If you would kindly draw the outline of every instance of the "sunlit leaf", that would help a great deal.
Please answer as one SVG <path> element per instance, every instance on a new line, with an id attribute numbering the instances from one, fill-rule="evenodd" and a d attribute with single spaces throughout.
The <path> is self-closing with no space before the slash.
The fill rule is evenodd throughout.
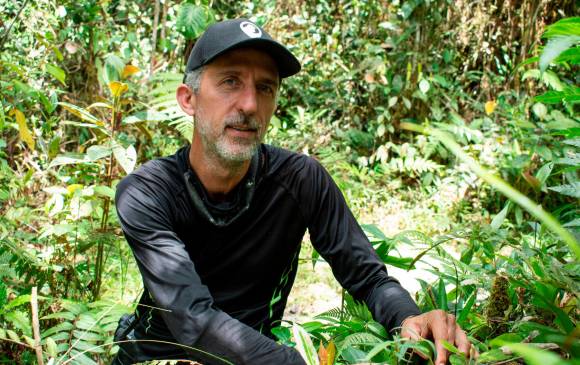
<path id="1" fill-rule="evenodd" d="M 52 337 L 48 337 L 46 340 L 46 351 L 49 355 L 50 356 L 54 358 L 55 357 L 58 355 L 57 346 L 57 345 L 53 338 Z"/>
<path id="2" fill-rule="evenodd" d="M 112 150 L 116 160 L 126 173 L 128 174 L 132 172 L 136 163 L 137 155 L 136 157 L 136 152 L 135 148 L 131 145 L 126 149 L 121 146 L 120 144 L 116 144 Z"/>
<path id="3" fill-rule="evenodd" d="M 487 101 L 484 106 L 486 114 L 489 115 L 491 115 L 494 111 L 497 105 L 497 102 L 494 100 L 489 100 L 491 101 Z"/>
<path id="4" fill-rule="evenodd" d="M 490 224 L 490 226 L 494 231 L 498 230 L 505 220 L 508 213 L 511 207 L 511 202 L 508 201 L 505 205 L 503 209 L 495 216 Z"/>
<path id="5" fill-rule="evenodd" d="M 83 188 L 83 185 L 81 184 L 70 184 L 72 185 L 68 185 L 66 189 L 69 194 L 71 195 L 75 193 L 75 191 L 76 191 Z"/>
<path id="6" fill-rule="evenodd" d="M 176 29 L 187 39 L 196 39 L 207 27 L 213 21 L 213 17 L 211 13 L 211 10 L 206 7 L 193 4 L 192 3 L 184 2 L 179 8 L 176 21 Z"/>
<path id="7" fill-rule="evenodd" d="M 570 184 L 559 185 L 559 186 L 548 187 L 548 189 L 559 193 L 565 195 L 570 196 L 576 198 L 580 198 L 580 182 L 578 181 L 577 181 Z"/>
<path id="8" fill-rule="evenodd" d="M 336 348 L 333 342 L 331 340 L 329 343 L 327 347 L 325 347 L 321 340 L 320 344 L 318 354 L 320 365 L 332 365 L 334 364 L 334 360 L 336 353 Z"/>
<path id="9" fill-rule="evenodd" d="M 92 161 L 94 161 L 107 157 L 112 153 L 112 149 L 108 146 L 98 145 L 94 145 L 90 147 L 86 150 L 86 154 L 88 158 Z"/>
<path id="10" fill-rule="evenodd" d="M 153 110 L 149 110 L 138 112 L 122 120 L 124 124 L 130 124 L 143 122 L 148 121 L 160 121 L 169 120 L 170 118 L 168 115 L 162 112 L 158 112 Z"/>
<path id="11" fill-rule="evenodd" d="M 516 353 L 525 359 L 526 363 L 530 365 L 564 365 L 569 363 L 564 360 L 554 353 L 545 350 L 541 350 L 536 348 L 532 345 L 520 343 L 506 344 L 505 347 Z"/>
<path id="12" fill-rule="evenodd" d="M 127 66 L 126 64 L 122 72 L 121 78 L 125 79 L 134 74 L 139 72 L 140 70 L 139 68 L 133 65 L 128 64 Z"/>
<path id="13" fill-rule="evenodd" d="M 114 98 L 118 98 L 119 97 L 128 90 L 128 85 L 124 83 L 116 81 L 114 81 L 109 83 L 109 89 L 111 93 Z"/>
<path id="14" fill-rule="evenodd" d="M 423 79 L 419 82 L 419 87 L 420 91 L 424 93 L 425 95 L 430 89 L 430 84 L 427 80 Z"/>
<path id="15" fill-rule="evenodd" d="M 540 119 L 543 120 L 547 114 L 547 109 L 545 105 L 541 103 L 538 102 L 533 105 L 532 108 L 533 113 Z"/>
<path id="16" fill-rule="evenodd" d="M 94 189 L 95 193 L 98 195 L 110 198 L 110 199 L 114 199 L 115 197 L 115 190 L 107 186 L 106 186 L 98 185 L 100 186 L 95 186 Z"/>
<path id="17" fill-rule="evenodd" d="M 76 154 L 71 153 L 67 154 L 63 154 L 59 155 L 51 161 L 51 162 L 48 167 L 51 168 L 58 166 L 64 165 L 81 163 L 85 163 L 89 162 L 84 154 Z"/>
<path id="18" fill-rule="evenodd" d="M 307 365 L 320 365 L 316 350 L 308 334 L 302 327 L 295 323 L 292 328 L 294 339 L 296 343 L 296 348 L 301 355 L 305 361 Z"/>
<path id="19" fill-rule="evenodd" d="M 96 125 L 101 126 L 105 124 L 98 118 L 93 115 L 85 109 L 69 103 L 63 102 L 59 102 L 58 104 L 71 113 L 83 120 Z"/>
<path id="20" fill-rule="evenodd" d="M 544 72 L 551 62 L 555 59 L 563 52 L 571 47 L 580 41 L 580 36 L 569 35 L 571 36 L 561 36 L 550 39 L 547 44 L 544 48 L 539 61 L 539 66 L 541 71 Z"/>
<path id="21" fill-rule="evenodd" d="M 59 81 L 60 81 L 62 85 L 66 86 L 66 73 L 64 70 L 57 66 L 52 64 L 47 64 L 46 67 L 46 71 L 53 76 Z"/>
<path id="22" fill-rule="evenodd" d="M 559 36 L 569 36 L 571 35 L 580 36 L 580 17 L 570 17 L 559 20 L 555 23 L 548 26 L 545 31 L 542 37 L 548 39 Z"/>
<path id="23" fill-rule="evenodd" d="M 14 116 L 18 126 L 20 139 L 28 145 L 29 149 L 34 150 L 35 146 L 35 142 L 32 134 L 26 123 L 26 119 L 23 113 L 19 109 L 15 108 L 11 110 L 10 114 Z"/>

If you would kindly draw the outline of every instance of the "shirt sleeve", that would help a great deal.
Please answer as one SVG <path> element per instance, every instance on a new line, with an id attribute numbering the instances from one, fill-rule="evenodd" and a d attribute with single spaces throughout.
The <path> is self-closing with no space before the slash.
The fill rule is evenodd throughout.
<path id="1" fill-rule="evenodd" d="M 348 207 L 341 192 L 325 169 L 315 160 L 308 158 L 305 164 L 303 180 L 300 189 L 301 200 L 306 207 L 305 213 L 311 240 L 315 248 L 330 265 L 334 275 L 340 283 L 355 299 L 364 301 L 376 320 L 391 331 L 399 327 L 404 319 L 410 316 L 420 314 L 419 309 L 407 291 L 392 277 L 388 275 L 385 265 L 377 255 L 365 234 Z"/>
<path id="2" fill-rule="evenodd" d="M 209 357 L 201 357 L 207 365 L 214 363 L 215 357 L 224 358 L 236 364 L 305 364 L 299 353 L 294 349 L 277 343 L 237 320 L 215 307 L 213 299 L 207 286 L 203 284 L 183 243 L 173 230 L 171 217 L 172 197 L 163 194 L 158 182 L 130 174 L 117 186 L 116 203 L 119 220 L 126 238 L 132 250 L 141 273 L 144 284 L 152 297 L 173 337 L 180 343 L 214 355 Z M 192 355 L 199 360 L 201 352 L 197 351 Z"/>

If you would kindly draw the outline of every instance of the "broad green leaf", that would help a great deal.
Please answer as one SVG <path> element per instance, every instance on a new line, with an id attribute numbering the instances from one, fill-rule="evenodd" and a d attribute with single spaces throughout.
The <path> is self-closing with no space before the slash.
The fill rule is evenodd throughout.
<path id="1" fill-rule="evenodd" d="M 119 81 L 122 75 L 123 71 L 125 67 L 125 62 L 119 57 L 113 54 L 109 54 L 105 59 L 102 75 L 105 85 L 109 85 L 110 83 L 115 81 Z"/>
<path id="2" fill-rule="evenodd" d="M 98 185 L 100 186 L 95 186 L 94 189 L 95 193 L 98 195 L 110 198 L 110 199 L 114 200 L 115 196 L 115 190 L 110 187 L 106 186 Z"/>
<path id="3" fill-rule="evenodd" d="M 54 358 L 57 357 L 58 353 L 57 349 L 57 345 L 55 341 L 52 337 L 48 337 L 46 340 L 46 351 L 49 355 L 50 356 Z"/>
<path id="4" fill-rule="evenodd" d="M 535 177 L 537 178 L 541 185 L 542 189 L 544 189 L 544 186 L 552 171 L 554 164 L 555 163 L 549 162 L 544 165 L 536 172 Z"/>
<path id="5" fill-rule="evenodd" d="M 86 156 L 87 156 L 89 160 L 94 161 L 110 156 L 112 152 L 112 149 L 108 146 L 98 145 L 94 145 L 89 147 L 86 151 Z"/>
<path id="6" fill-rule="evenodd" d="M 27 306 L 30 302 L 31 298 L 31 296 L 27 294 L 25 295 L 21 295 L 10 301 L 3 309 L 6 311 L 20 306 L 26 304 Z"/>
<path id="7" fill-rule="evenodd" d="M 100 334 L 90 331 L 86 331 L 74 330 L 73 333 L 73 337 L 89 342 L 94 342 L 103 341 L 104 337 Z"/>
<path id="8" fill-rule="evenodd" d="M 90 123 L 94 124 L 98 126 L 102 126 L 105 124 L 101 120 L 93 115 L 85 109 L 69 103 L 65 102 L 59 102 L 58 105 L 62 106 L 66 110 L 83 120 Z"/>
<path id="9" fill-rule="evenodd" d="M 423 79 L 419 82 L 419 87 L 420 91 L 424 93 L 425 95 L 430 89 L 430 84 L 427 80 Z"/>
<path id="10" fill-rule="evenodd" d="M 506 355 L 504 352 L 499 349 L 492 349 L 492 350 L 481 353 L 478 359 L 478 364 L 492 364 L 512 358 L 516 357 L 514 356 Z"/>
<path id="11" fill-rule="evenodd" d="M 511 207 L 511 203 L 509 200 L 505 205 L 503 209 L 495 216 L 490 224 L 490 226 L 494 231 L 498 230 L 505 220 L 508 213 Z"/>
<path id="12" fill-rule="evenodd" d="M 363 224 L 362 227 L 365 231 L 369 233 L 374 237 L 382 241 L 385 241 L 389 240 L 379 228 L 374 224 Z"/>
<path id="13" fill-rule="evenodd" d="M 86 304 L 69 300 L 64 300 L 61 302 L 61 306 L 65 309 L 77 315 L 79 315 L 89 310 Z"/>
<path id="14" fill-rule="evenodd" d="M 568 63 L 575 65 L 580 64 L 580 47 L 575 47 L 568 49 L 561 53 L 554 62 L 559 63 L 567 62 Z"/>
<path id="15" fill-rule="evenodd" d="M 10 330 L 6 330 L 8 337 L 9 338 L 14 341 L 19 342 L 20 342 L 20 338 L 19 337 L 14 331 Z"/>
<path id="16" fill-rule="evenodd" d="M 562 226 L 566 227 L 580 227 L 580 218 L 577 218 L 572 221 L 568 222 Z"/>
<path id="17" fill-rule="evenodd" d="M 166 113 L 159 112 L 152 110 L 147 110 L 149 111 L 144 111 L 136 113 L 123 119 L 123 124 L 130 124 L 148 121 L 162 121 L 171 119 Z"/>
<path id="18" fill-rule="evenodd" d="M 517 343 L 504 345 L 505 347 L 523 357 L 528 365 L 559 365 L 572 364 L 567 362 L 554 353 L 549 351 L 543 350 L 538 349 L 529 344 Z"/>
<path id="19" fill-rule="evenodd" d="M 442 342 L 443 347 L 451 353 L 456 354 L 461 354 L 461 353 L 457 347 L 445 340 L 442 340 L 441 344 Z"/>
<path id="20" fill-rule="evenodd" d="M 48 168 L 52 168 L 58 166 L 71 164 L 84 163 L 91 162 L 87 160 L 86 155 L 82 154 L 75 154 L 69 153 L 71 154 L 62 154 L 53 159 L 49 165 Z"/>
<path id="21" fill-rule="evenodd" d="M 47 64 L 46 67 L 46 71 L 58 80 L 64 86 L 66 86 L 66 73 L 64 70 L 57 66 L 52 64 Z"/>
<path id="22" fill-rule="evenodd" d="M 21 337 L 23 338 L 25 343 L 27 343 L 30 347 L 34 348 L 35 344 L 35 343 L 34 339 L 28 336 L 24 335 Z"/>
<path id="23" fill-rule="evenodd" d="M 569 35 L 571 36 L 563 36 L 555 37 L 549 40 L 547 44 L 544 48 L 539 61 L 539 66 L 541 71 L 544 72 L 551 62 L 558 57 L 561 53 L 570 48 L 580 41 L 580 36 Z"/>
<path id="24" fill-rule="evenodd" d="M 487 344 L 493 348 L 498 348 L 507 344 L 508 343 L 517 343 L 521 342 L 524 338 L 525 337 L 520 334 L 516 333 L 506 333 L 498 336 L 489 341 Z"/>
<path id="25" fill-rule="evenodd" d="M 542 120 L 545 119 L 546 116 L 548 111 L 547 112 L 547 107 L 543 104 L 538 102 L 533 105 L 532 108 L 533 113 L 540 119 Z"/>
<path id="26" fill-rule="evenodd" d="M 319 361 L 316 350 L 308 334 L 302 327 L 297 324 L 293 324 L 292 329 L 294 340 L 296 343 L 296 348 L 301 355 L 305 361 L 307 365 L 319 365 Z"/>
<path id="27" fill-rule="evenodd" d="M 113 148 L 113 153 L 116 160 L 126 173 L 129 174 L 132 172 L 135 166 L 137 157 L 135 148 L 131 144 L 127 149 L 123 148 L 118 142 Z"/>
<path id="28" fill-rule="evenodd" d="M 184 2 L 179 9 L 176 21 L 176 29 L 188 40 L 196 39 L 207 27 L 212 21 L 211 11 L 207 8 L 203 6 L 199 6 L 188 2 Z"/>
<path id="29" fill-rule="evenodd" d="M 562 19 L 555 23 L 548 26 L 542 36 L 544 38 L 550 39 L 559 36 L 580 36 L 580 17 L 570 17 Z"/>
<path id="30" fill-rule="evenodd" d="M 563 143 L 580 148 L 580 138 L 575 138 L 577 139 L 572 139 L 564 140 Z"/>
<path id="31" fill-rule="evenodd" d="M 42 317 L 41 320 L 52 319 L 64 319 L 69 321 L 73 321 L 76 317 L 77 316 L 73 313 L 65 311 L 59 311 L 61 312 L 52 313 Z"/>
<path id="32" fill-rule="evenodd" d="M 74 364 L 87 365 L 98 365 L 98 364 L 84 353 L 77 350 L 74 350 L 70 352 L 71 356 L 71 359 L 74 359 Z"/>
<path id="33" fill-rule="evenodd" d="M 559 193 L 564 195 L 571 196 L 575 198 L 580 198 L 580 182 L 572 182 L 574 183 L 562 185 L 550 187 L 548 187 L 548 189 Z"/>

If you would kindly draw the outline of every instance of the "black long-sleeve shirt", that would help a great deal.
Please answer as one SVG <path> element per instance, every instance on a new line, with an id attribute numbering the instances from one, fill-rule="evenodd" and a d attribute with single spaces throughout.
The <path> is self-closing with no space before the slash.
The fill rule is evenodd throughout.
<path id="1" fill-rule="evenodd" d="M 269 338 L 271 326 L 281 319 L 296 272 L 300 244 L 307 228 L 314 247 L 329 263 L 336 278 L 353 297 L 366 302 L 375 319 L 389 329 L 399 326 L 406 317 L 420 313 L 417 306 L 396 280 L 388 276 L 384 263 L 379 259 L 348 207 L 340 191 L 324 168 L 312 158 L 263 144 L 247 175 L 237 187 L 228 203 L 215 203 L 208 198 L 188 163 L 189 147 L 182 148 L 174 155 L 149 162 L 121 181 L 117 188 L 116 205 L 122 228 L 135 256 L 146 291 L 140 303 L 157 308 L 145 314 L 144 307 L 139 307 L 137 312 L 140 322 L 135 331 L 135 339 L 153 339 L 183 344 L 211 353 L 237 364 L 303 364 L 296 350 L 277 344 Z M 228 225 L 216 225 L 197 209 L 191 192 L 199 196 L 211 215 L 240 216 Z M 160 344 L 147 357 L 164 356 L 183 349 Z M 251 198 L 245 211 L 239 209 L 249 192 Z M 213 363 L 212 358 L 202 357 L 206 363 Z"/>

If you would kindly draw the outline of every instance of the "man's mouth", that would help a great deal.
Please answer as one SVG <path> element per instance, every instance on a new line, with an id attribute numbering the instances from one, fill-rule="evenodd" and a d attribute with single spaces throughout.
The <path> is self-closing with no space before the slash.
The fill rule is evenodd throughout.
<path id="1" fill-rule="evenodd" d="M 247 132 L 256 132 L 257 130 L 258 129 L 253 127 L 247 126 L 229 126 L 226 128 L 230 128 L 238 131 Z"/>

